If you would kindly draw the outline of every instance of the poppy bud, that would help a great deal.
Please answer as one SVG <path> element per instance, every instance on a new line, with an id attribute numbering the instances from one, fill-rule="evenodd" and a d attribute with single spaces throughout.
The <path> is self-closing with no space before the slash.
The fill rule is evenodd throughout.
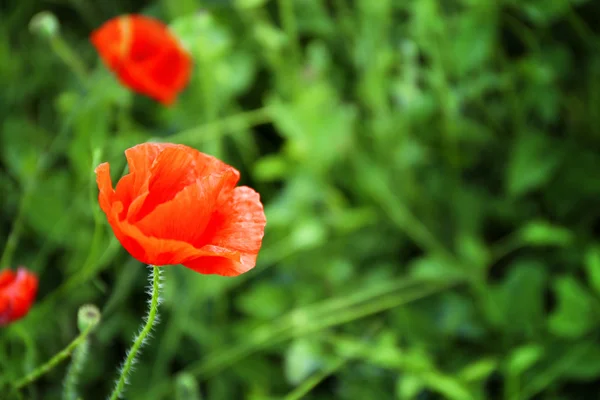
<path id="1" fill-rule="evenodd" d="M 43 11 L 36 14 L 31 20 L 29 26 L 30 32 L 31 32 L 44 38 L 47 39 L 54 37 L 59 31 L 60 25 L 56 17 L 51 12 Z"/>
<path id="2" fill-rule="evenodd" d="M 101 318 L 100 310 L 94 305 L 90 304 L 87 304 L 80 307 L 78 311 L 78 327 L 80 332 L 84 332 L 86 330 L 91 326 L 94 326 L 98 324 Z"/>

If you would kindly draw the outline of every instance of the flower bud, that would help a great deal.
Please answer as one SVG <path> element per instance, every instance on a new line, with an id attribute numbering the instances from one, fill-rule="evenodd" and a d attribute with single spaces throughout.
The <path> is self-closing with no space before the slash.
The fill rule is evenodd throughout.
<path id="1" fill-rule="evenodd" d="M 43 11 L 36 14 L 30 21 L 29 28 L 32 33 L 40 36 L 47 39 L 54 37 L 59 32 L 60 26 L 58 21 L 56 17 L 51 12 Z"/>
<path id="2" fill-rule="evenodd" d="M 78 313 L 78 327 L 81 333 L 86 330 L 91 326 L 94 326 L 98 324 L 101 318 L 101 315 L 99 310 L 95 305 L 87 304 L 80 307 Z"/>

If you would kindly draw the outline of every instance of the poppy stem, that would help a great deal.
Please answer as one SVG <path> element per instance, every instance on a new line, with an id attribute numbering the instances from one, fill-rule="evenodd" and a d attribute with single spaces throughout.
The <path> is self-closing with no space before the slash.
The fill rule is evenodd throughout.
<path id="1" fill-rule="evenodd" d="M 13 386 L 18 390 L 30 384 L 51 370 L 64 360 L 69 357 L 74 350 L 85 341 L 90 332 L 91 332 L 96 325 L 90 325 L 64 349 L 51 358 L 48 362 L 37 368 L 32 372 L 30 374 L 19 380 Z"/>
<path id="2" fill-rule="evenodd" d="M 79 376 L 85 364 L 89 352 L 90 342 L 89 338 L 87 336 L 82 343 L 74 350 L 70 366 L 68 368 L 63 387 L 63 400 L 78 400 L 77 388 Z M 99 323 L 101 316 L 99 309 L 96 306 L 87 304 L 81 307 L 78 312 L 78 324 L 79 330 L 83 332 L 90 327 L 90 325 L 94 326 Z"/>
<path id="3" fill-rule="evenodd" d="M 55 53 L 74 73 L 85 87 L 88 84 L 87 71 L 84 63 L 77 54 L 61 36 L 57 34 L 50 39 L 50 44 L 52 49 Z"/>
<path id="4" fill-rule="evenodd" d="M 68 369 L 66 377 L 65 376 L 63 395 L 63 400 L 78 400 L 77 391 L 77 386 L 79 375 L 86 361 L 89 350 L 90 343 L 87 338 L 74 350 L 71 364 Z"/>
<path id="5" fill-rule="evenodd" d="M 116 383 L 115 387 L 109 398 L 111 400 L 118 400 L 128 382 L 128 378 L 131 372 L 133 364 L 135 363 L 137 354 L 142 346 L 147 342 L 147 338 L 153 328 L 154 322 L 158 322 L 158 308 L 160 301 L 159 291 L 161 286 L 161 276 L 162 272 L 160 268 L 156 266 L 149 266 L 151 269 L 150 282 L 151 280 L 151 292 L 150 307 L 143 326 L 139 332 L 135 337 L 131 348 L 128 350 L 126 358 L 120 370 L 120 376 Z"/>

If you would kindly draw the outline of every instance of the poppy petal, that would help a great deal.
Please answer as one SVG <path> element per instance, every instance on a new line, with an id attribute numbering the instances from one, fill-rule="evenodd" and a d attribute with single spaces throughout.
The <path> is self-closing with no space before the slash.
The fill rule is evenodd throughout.
<path id="1" fill-rule="evenodd" d="M 97 50 L 101 58 L 110 69 L 116 69 L 122 61 L 125 54 L 124 51 L 122 27 L 122 18 L 115 18 L 105 23 L 102 27 L 92 33 L 90 37 L 90 40 Z"/>
<path id="2" fill-rule="evenodd" d="M 211 236 L 209 245 L 200 249 L 214 253 L 212 257 L 205 257 L 183 263 L 183 265 L 198 272 L 209 274 L 217 274 L 227 276 L 234 276 L 246 272 L 255 266 L 257 255 L 262 243 L 266 221 L 263 207 L 261 203 L 259 194 L 249 187 L 242 186 L 234 189 L 232 195 L 225 204 L 221 205 L 209 224 L 210 232 L 204 233 Z M 224 261 L 214 249 L 220 249 L 237 252 L 239 256 L 239 262 L 230 256 Z"/>
<path id="3" fill-rule="evenodd" d="M 0 272 L 0 289 L 3 287 L 8 286 L 15 278 L 15 273 L 10 269 L 5 269 Z"/>
<path id="4" fill-rule="evenodd" d="M 128 26 L 131 31 L 129 47 L 127 45 L 127 56 L 129 60 L 136 62 L 142 62 L 152 58 L 166 48 L 178 47 L 178 43 L 170 33 L 165 25 L 160 21 L 137 14 L 133 14 L 120 18 L 127 18 Z"/>
<path id="5" fill-rule="evenodd" d="M 239 179 L 239 172 L 233 168 L 210 156 L 201 153 L 185 146 L 173 146 L 164 148 L 154 161 L 150 169 L 147 192 L 142 195 L 132 204 L 128 213 L 128 220 L 133 223 L 142 219 L 154 210 L 157 206 L 173 199 L 184 188 L 195 183 L 199 176 L 206 176 L 212 174 L 221 174 L 226 173 L 228 178 L 226 182 L 233 188 Z"/>
<path id="6" fill-rule="evenodd" d="M 163 143 L 144 143 L 130 148 L 125 151 L 126 158 L 128 163 L 129 173 L 121 178 L 115 190 L 126 209 L 139 194 L 147 191 L 148 179 L 150 175 L 150 168 L 160 153 L 165 149 L 174 145 Z"/>
<path id="7" fill-rule="evenodd" d="M 96 179 L 99 190 L 99 203 L 102 210 L 108 215 L 112 212 L 112 206 L 116 199 L 116 195 L 115 193 L 110 175 L 110 167 L 108 163 L 101 163 L 95 170 L 96 175 Z"/>
<path id="8" fill-rule="evenodd" d="M 240 261 L 236 261 L 230 258 L 215 256 L 208 256 L 197 258 L 183 264 L 186 267 L 202 274 L 215 274 L 223 276 L 237 276 L 253 268 L 256 263 L 257 255 L 247 254 L 243 254 Z"/>
<path id="9" fill-rule="evenodd" d="M 27 314 L 36 297 L 38 286 L 38 281 L 36 276 L 24 268 L 20 267 L 16 273 L 11 270 L 5 270 L 0 273 L 0 279 L 3 283 L 0 286 L 0 326 L 12 322 L 21 318 Z"/>
<path id="10" fill-rule="evenodd" d="M 97 50 L 102 60 L 124 86 L 155 99 L 167 106 L 172 104 L 180 91 L 184 88 L 190 79 L 192 67 L 192 61 L 190 56 L 177 39 L 161 21 L 146 16 L 133 14 L 111 19 L 91 34 L 90 40 Z"/>
<path id="11" fill-rule="evenodd" d="M 226 204 L 220 205 L 218 214 L 214 223 L 218 224 L 215 230 L 215 235 L 211 238 L 210 243 L 214 245 L 231 249 L 246 253 L 257 253 L 261 246 L 266 220 L 263 207 L 258 193 L 249 187 L 243 186 L 234 189 L 233 194 Z"/>
<path id="12" fill-rule="evenodd" d="M 184 188 L 176 194 L 174 198 L 158 204 L 155 209 L 140 220 L 136 224 L 144 234 L 153 237 L 166 237 L 171 239 L 184 241 L 198 248 L 205 244 L 202 240 L 205 236 L 206 227 L 210 220 L 221 192 L 230 191 L 235 186 L 236 178 L 232 172 L 228 171 L 226 173 L 209 175 Z M 190 224 L 191 219 L 194 223 Z"/>
<path id="13" fill-rule="evenodd" d="M 110 223 L 117 238 L 126 250 L 135 258 L 141 262 L 154 265 L 170 265 L 181 264 L 187 260 L 212 255 L 209 250 L 198 249 L 189 243 L 177 240 L 157 238 L 145 235 L 138 227 L 128 223 L 127 221 L 120 221 L 113 219 Z M 228 253 L 223 253 L 223 256 L 238 257 L 235 253 L 230 252 Z"/>

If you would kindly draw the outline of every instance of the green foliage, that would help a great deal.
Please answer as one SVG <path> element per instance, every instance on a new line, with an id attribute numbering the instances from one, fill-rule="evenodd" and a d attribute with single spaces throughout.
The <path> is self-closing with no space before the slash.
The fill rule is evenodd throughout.
<path id="1" fill-rule="evenodd" d="M 141 354 L 126 391 L 126 399 L 407 399 L 592 399 L 600 389 L 600 240 L 598 236 L 600 188 L 600 4 L 587 0 L 447 0 L 333 0 L 60 1 L 44 3 L 57 19 L 41 13 L 40 2 L 10 0 L 0 7 L 0 250 L 0 268 L 25 265 L 41 276 L 38 302 L 25 319 L 0 329 L 0 399 L 20 398 L 9 388 L 70 344 L 78 334 L 76 310 L 90 302 L 100 306 L 103 319 L 86 343 L 87 362 L 78 376 L 77 392 L 85 400 L 103 399 L 110 393 L 120 365 L 145 312 L 145 269 L 119 246 L 98 207 L 94 167 L 109 160 L 115 178 L 125 170 L 124 149 L 152 139 L 186 144 L 221 158 L 242 171 L 242 183 L 256 188 L 265 204 L 268 224 L 257 268 L 237 278 L 203 276 L 180 266 L 166 267 L 161 320 Z M 99 61 L 88 39 L 89 32 L 111 17 L 135 11 L 166 20 L 195 58 L 192 81 L 171 109 L 122 88 Z M 67 366 L 65 362 L 21 390 L 22 399 L 59 399 Z"/>

